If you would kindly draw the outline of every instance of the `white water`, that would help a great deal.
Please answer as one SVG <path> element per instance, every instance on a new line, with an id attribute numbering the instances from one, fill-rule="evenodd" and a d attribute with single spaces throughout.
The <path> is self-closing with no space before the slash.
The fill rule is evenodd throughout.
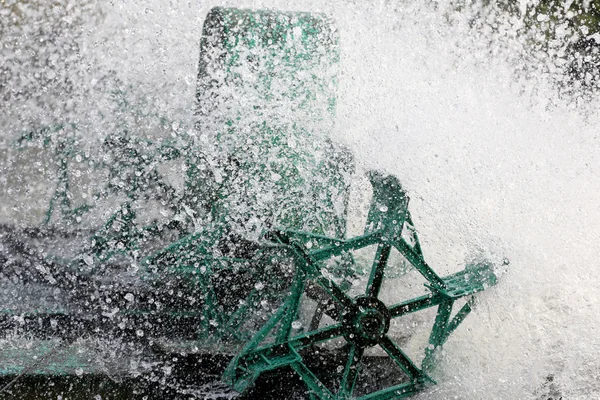
<path id="1" fill-rule="evenodd" d="M 114 69 L 123 80 L 155 94 L 164 101 L 156 107 L 175 117 L 190 112 L 194 97 L 199 41 L 204 15 L 215 5 L 327 12 L 337 20 L 342 44 L 342 72 L 335 139 L 350 146 L 363 168 L 375 166 L 398 175 L 410 193 L 412 211 L 428 262 L 441 274 L 454 272 L 467 254 L 480 247 L 509 258 L 512 264 L 498 286 L 480 296 L 480 305 L 447 342 L 442 362 L 434 376 L 440 383 L 417 398 L 422 399 L 538 399 L 552 396 L 544 379 L 551 374 L 564 399 L 600 399 L 600 277 L 596 260 L 600 249 L 600 178 L 599 105 L 587 103 L 576 107 L 553 92 L 549 78 L 538 72 L 526 80 L 512 72 L 518 67 L 535 69 L 536 65 L 514 65 L 525 50 L 509 34 L 500 39 L 489 32 L 468 30 L 465 15 L 452 16 L 430 6 L 374 1 L 369 6 L 360 1 L 214 1 L 171 4 L 154 0 L 146 2 L 116 2 L 102 6 L 105 15 L 84 40 L 83 54 L 96 62 L 90 76 Z"/>

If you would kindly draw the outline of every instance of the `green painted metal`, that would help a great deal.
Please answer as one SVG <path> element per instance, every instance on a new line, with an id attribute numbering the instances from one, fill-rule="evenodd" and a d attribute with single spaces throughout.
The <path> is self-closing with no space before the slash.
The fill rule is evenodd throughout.
<path id="1" fill-rule="evenodd" d="M 63 277 L 67 274 L 91 277 L 115 265 L 140 265 L 139 277 L 155 290 L 169 292 L 174 286 L 183 285 L 189 296 L 200 297 L 197 308 L 189 311 L 201 320 L 197 339 L 214 341 L 247 339 L 248 333 L 239 328 L 255 312 L 258 298 L 275 301 L 283 287 L 279 281 L 283 276 L 257 272 L 257 263 L 263 266 L 278 262 L 270 249 L 262 249 L 252 256 L 223 255 L 222 247 L 246 238 L 231 233 L 249 220 L 248 214 L 268 225 L 284 222 L 287 226 L 319 233 L 344 234 L 349 177 L 353 169 L 350 155 L 334 147 L 328 138 L 335 102 L 336 74 L 331 72 L 338 58 L 336 33 L 324 16 L 293 13 L 255 12 L 216 8 L 207 17 L 202 41 L 198 97 L 227 92 L 227 85 L 232 86 L 242 100 L 252 103 L 249 109 L 229 116 L 199 114 L 199 121 L 211 121 L 213 127 L 198 127 L 200 133 L 185 133 L 177 144 L 167 139 L 157 143 L 123 133 L 106 137 L 98 158 L 92 158 L 78 145 L 84 133 L 77 124 L 66 124 L 25 133 L 17 143 L 24 148 L 36 141 L 51 149 L 57 160 L 57 184 L 44 221 L 46 227 L 57 225 L 72 230 L 85 223 L 87 215 L 96 207 L 94 201 L 112 196 L 122 199 L 99 228 L 95 228 L 78 253 L 71 259 L 49 254 L 42 260 L 55 276 Z M 216 292 L 219 277 L 241 269 L 248 270 L 253 280 L 273 283 L 272 294 L 251 289 L 246 295 L 236 294 L 241 305 L 227 307 Z M 93 168 L 106 174 L 106 183 L 98 187 L 90 202 L 76 205 L 72 201 L 71 165 L 76 162 L 88 162 Z M 175 217 L 166 223 L 141 224 L 138 220 L 139 203 L 149 198 L 159 200 L 168 206 Z M 187 176 L 183 195 L 177 195 L 158 172 L 156 166 L 168 160 L 178 160 L 186 166 Z M 216 133 L 217 152 L 230 163 L 219 173 L 206 164 L 213 148 L 203 148 L 197 137 L 209 131 Z M 176 239 L 157 252 L 147 243 L 164 241 L 164 225 L 175 231 Z M 248 61 L 261 64 L 250 81 L 259 85 L 245 86 L 240 71 L 247 67 Z M 215 62 L 226 61 L 216 69 L 228 72 L 227 78 L 216 82 L 207 63 L 216 54 Z M 249 130 L 239 122 L 244 113 L 255 115 Z M 239 204 L 248 207 L 242 219 L 230 210 Z M 70 280 L 58 279 L 57 284 L 71 291 L 76 289 Z M 220 101 L 200 101 L 201 106 L 223 106 L 218 111 L 228 108 Z M 281 175 L 273 184 L 264 179 L 269 170 Z M 272 198 L 262 204 L 256 195 L 268 192 Z M 238 154 L 257 152 L 253 158 L 243 158 Z M 273 114 L 274 104 L 278 104 L 283 113 Z M 160 118 L 160 124 L 170 128 L 171 123 Z M 199 230 L 195 218 L 203 220 Z M 233 157 L 236 169 L 230 168 Z M 259 94 L 250 100 L 251 92 Z M 169 310 L 173 316 L 180 310 Z M 210 170 L 211 176 L 201 175 Z M 222 120 L 221 127 L 213 125 Z"/>
<path id="2" fill-rule="evenodd" d="M 496 279 L 490 264 L 472 265 L 463 271 L 443 278 L 438 276 L 424 261 L 416 232 L 406 227 L 411 220 L 408 208 L 408 199 L 396 177 L 370 173 L 374 196 L 364 235 L 350 239 L 314 237 L 319 244 L 306 247 L 306 239 L 312 235 L 282 229 L 268 233 L 268 238 L 294 254 L 298 282 L 281 308 L 230 364 L 226 377 L 236 390 L 245 391 L 263 372 L 290 366 L 300 375 L 317 399 L 340 399 L 353 398 L 357 375 L 365 349 L 379 345 L 408 377 L 409 382 L 358 397 L 362 399 L 402 398 L 413 394 L 434 381 L 424 372 L 431 367 L 433 355 L 471 310 L 472 295 L 495 284 Z M 388 306 L 378 299 L 391 246 L 407 258 L 426 280 L 429 294 Z M 427 308 L 437 306 L 437 313 L 425 357 L 420 368 L 405 354 L 388 333 L 391 320 Z M 339 287 L 325 272 L 326 268 L 323 260 L 372 245 L 378 245 L 364 294 L 352 297 Z M 295 316 L 298 309 L 298 291 L 304 288 L 303 281 L 316 283 L 328 293 L 341 310 L 330 315 L 335 322 L 331 325 L 292 334 L 290 319 L 285 320 L 284 316 Z M 345 365 L 340 372 L 339 386 L 336 391 L 329 390 L 314 374 L 299 355 L 300 351 L 309 348 L 318 349 L 320 344 L 344 338 L 348 348 Z M 470 297 L 469 301 L 450 319 L 454 302 L 463 297 Z M 406 229 L 411 233 L 413 245 L 401 236 Z M 271 334 L 276 340 L 266 344 L 262 343 Z"/>
<path id="3" fill-rule="evenodd" d="M 77 125 L 69 124 L 24 134 L 19 141 L 20 146 L 37 140 L 52 149 L 57 160 L 57 182 L 43 226 L 79 227 L 96 206 L 94 202 L 75 205 L 71 199 L 70 165 L 75 160 L 87 162 L 93 169 L 104 171 L 108 179 L 91 197 L 96 200 L 116 196 L 121 199 L 100 227 L 94 228 L 74 257 L 55 254 L 36 258 L 72 298 L 94 298 L 97 303 L 85 304 L 89 313 L 101 311 L 91 332 L 112 332 L 127 321 L 134 333 L 139 327 L 177 325 L 192 326 L 193 337 L 169 338 L 173 341 L 190 340 L 202 347 L 236 354 L 223 377 L 237 391 L 247 390 L 263 373 L 289 367 L 301 377 L 314 399 L 387 399 L 411 396 L 434 382 L 427 374 L 434 364 L 436 351 L 472 310 L 474 294 L 497 283 L 491 264 L 469 265 L 464 271 L 442 278 L 426 263 L 408 207 L 409 199 L 397 178 L 377 172 L 368 173 L 374 194 L 363 235 L 346 238 L 348 191 L 353 168 L 351 155 L 329 141 L 334 114 L 339 56 L 338 36 L 333 24 L 325 15 L 214 8 L 206 17 L 201 43 L 196 130 L 180 135 L 180 140 L 151 141 L 124 134 L 106 137 L 99 160 L 77 148 Z M 394 340 L 389 328 L 393 320 L 434 306 L 438 309 L 422 363 L 414 362 Z M 386 305 L 380 298 L 384 280 L 396 276 L 390 267 L 391 252 L 396 252 L 425 279 L 427 294 Z M 98 277 L 133 264 L 138 267 L 135 277 L 141 300 L 112 312 L 96 291 L 109 285 L 97 284 Z M 371 393 L 361 393 L 357 388 L 367 351 L 377 346 L 402 371 L 406 379 Z M 340 367 L 330 373 L 335 384 L 323 379 L 306 358 L 306 352 L 319 352 L 343 342 Z M 182 194 L 167 184 L 156 166 L 174 160 L 185 166 L 186 178 Z M 172 212 L 168 221 L 141 223 L 137 215 L 142 201 L 158 200 Z M 376 252 L 372 263 L 364 265 L 352 253 L 373 246 Z M 317 303 L 308 324 L 298 327 L 306 299 Z M 55 310 L 35 309 L 31 315 L 45 321 L 57 317 Z M 0 369 L 1 374 L 24 372 L 23 365 Z M 61 309 L 61 318 L 80 318 L 81 314 Z M 367 282 L 361 295 L 354 292 L 356 280 Z M 469 299 L 452 317 L 456 300 Z M 14 310 L 6 309 L 0 314 L 12 318 Z M 162 295 L 164 305 L 154 301 Z"/>
<path id="4" fill-rule="evenodd" d="M 319 14 L 252 11 L 216 7 L 210 11 L 204 23 L 198 79 L 198 128 L 205 142 L 217 144 L 217 148 L 211 154 L 223 155 L 212 160 L 212 164 L 201 171 L 198 165 L 189 167 L 190 183 L 217 182 L 215 186 L 202 189 L 212 192 L 204 198 L 211 199 L 210 209 L 215 220 L 225 217 L 230 228 L 257 237 L 262 230 L 277 226 L 335 236 L 344 235 L 349 179 L 353 169 L 351 156 L 331 143 L 330 138 L 335 109 L 339 55 L 338 35 L 329 18 Z M 255 223 L 247 218 L 248 212 L 257 218 Z"/>

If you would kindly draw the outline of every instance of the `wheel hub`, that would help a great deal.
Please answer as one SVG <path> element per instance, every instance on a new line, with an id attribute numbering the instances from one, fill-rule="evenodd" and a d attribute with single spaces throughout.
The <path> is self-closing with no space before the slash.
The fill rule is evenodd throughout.
<path id="1" fill-rule="evenodd" d="M 383 302 L 375 298 L 365 297 L 360 297 L 356 299 L 356 310 L 350 312 L 345 315 L 342 322 L 345 332 L 344 337 L 348 342 L 362 346 L 368 347 L 377 344 L 384 335 L 388 332 L 391 318 L 389 311 Z"/>

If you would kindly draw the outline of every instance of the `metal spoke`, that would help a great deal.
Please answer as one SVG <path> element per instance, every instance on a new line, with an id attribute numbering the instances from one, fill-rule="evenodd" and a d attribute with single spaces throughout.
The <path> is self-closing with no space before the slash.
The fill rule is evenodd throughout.
<path id="1" fill-rule="evenodd" d="M 326 306 L 320 303 L 322 302 L 317 301 L 317 305 L 314 313 L 311 319 L 309 326 L 309 331 L 313 331 L 317 329 L 318 329 L 319 326 L 322 318 L 324 314 L 325 307 Z"/>
<path id="2" fill-rule="evenodd" d="M 397 365 L 401 367 L 404 372 L 409 376 L 411 380 L 417 379 L 423 376 L 422 372 L 418 369 L 404 352 L 386 335 L 381 340 L 378 344 L 379 344 L 394 361 Z"/>
<path id="3" fill-rule="evenodd" d="M 385 268 L 390 254 L 391 249 L 391 245 L 387 244 L 382 244 L 378 246 L 368 283 L 366 293 L 368 297 L 372 297 L 376 298 L 378 295 L 383 281 L 384 273 Z"/>
<path id="4" fill-rule="evenodd" d="M 344 372 L 340 386 L 340 392 L 344 397 L 342 398 L 352 398 L 352 396 L 356 382 L 364 352 L 364 347 L 354 344 L 352 344 L 349 351 L 349 356 L 346 365 L 345 364 Z"/>
<path id="5" fill-rule="evenodd" d="M 345 293 L 336 283 L 325 277 L 321 274 L 320 267 L 317 266 L 303 248 L 303 246 L 297 243 L 290 243 L 300 261 L 300 265 L 304 264 L 308 275 L 314 277 L 313 279 L 327 291 L 333 298 L 347 309 L 346 311 L 353 311 L 357 308 L 352 298 Z"/>
<path id="6" fill-rule="evenodd" d="M 323 341 L 330 340 L 334 338 L 342 336 L 344 334 L 344 330 L 341 324 L 337 324 L 330 326 L 326 327 L 303 336 L 296 337 L 289 341 L 290 345 L 297 349 L 301 349 Z"/>
<path id="7" fill-rule="evenodd" d="M 336 301 L 346 308 L 346 312 L 355 310 L 356 306 L 352 298 L 345 293 L 339 286 L 332 281 L 320 275 L 316 280 Z"/>
<path id="8" fill-rule="evenodd" d="M 407 210 L 407 214 L 406 221 L 412 228 L 411 231 L 413 232 L 413 236 L 415 241 L 415 243 L 413 247 L 416 253 L 422 257 L 423 257 L 423 253 L 421 247 L 420 242 L 415 230 L 410 211 Z"/>
<path id="9" fill-rule="evenodd" d="M 439 294 L 433 295 L 425 295 L 400 303 L 394 305 L 389 308 L 390 313 L 392 318 L 395 318 L 407 314 L 418 311 L 437 305 L 441 303 L 445 300 L 445 297 Z"/>
<path id="10" fill-rule="evenodd" d="M 405 240 L 401 238 L 394 242 L 395 247 L 423 276 L 437 290 L 442 291 L 446 288 L 446 284 L 444 282 L 431 268 L 424 260 L 421 254 L 419 254 L 404 241 Z"/>
<path id="11" fill-rule="evenodd" d="M 335 400 L 335 397 L 311 371 L 301 362 L 295 362 L 291 364 L 292 367 L 298 374 L 309 388 L 317 395 L 319 399 L 328 400 Z"/>
<path id="12" fill-rule="evenodd" d="M 305 290 L 306 295 L 311 299 L 317 302 L 317 307 L 313 316 L 309 330 L 311 331 L 317 329 L 320 322 L 321 322 L 322 316 L 326 314 L 334 320 L 338 321 L 343 310 L 340 304 L 334 301 L 328 292 L 319 285 L 313 282 L 309 282 Z"/>

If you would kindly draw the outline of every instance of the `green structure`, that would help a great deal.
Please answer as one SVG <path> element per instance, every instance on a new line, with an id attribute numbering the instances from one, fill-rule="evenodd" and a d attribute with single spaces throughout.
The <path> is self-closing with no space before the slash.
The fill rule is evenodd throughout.
<path id="1" fill-rule="evenodd" d="M 433 381 L 424 371 L 431 367 L 432 356 L 437 348 L 443 344 L 471 310 L 471 299 L 450 319 L 455 300 L 475 293 L 495 284 L 497 279 L 488 265 L 473 265 L 456 274 L 441 278 L 425 263 L 408 208 L 408 198 L 395 177 L 371 172 L 370 177 L 374 195 L 364 235 L 347 240 L 287 230 L 269 232 L 269 238 L 292 254 L 297 269 L 290 296 L 233 361 L 226 375 L 236 389 L 242 391 L 265 371 L 290 366 L 298 373 L 317 399 L 346 399 L 355 397 L 355 385 L 365 350 L 378 344 L 406 375 L 407 381 L 361 397 L 367 399 L 401 398 L 415 393 Z M 438 308 L 425 357 L 420 368 L 410 359 L 388 334 L 391 320 L 433 306 Z M 392 247 L 402 254 L 425 279 L 430 293 L 389 306 L 380 300 L 379 296 Z M 343 287 L 325 273 L 323 261 L 372 245 L 377 247 L 364 294 L 349 296 Z M 302 350 L 314 348 L 320 343 L 333 340 L 344 337 L 346 353 L 342 368 L 338 370 L 337 390 L 330 390 L 307 366 L 300 354 Z M 330 305 L 325 313 L 336 322 L 319 329 L 323 312 L 317 311 L 308 330 L 294 334 L 292 322 L 297 318 L 301 295 L 310 284 L 319 287 L 322 295 L 316 296 L 322 305 Z M 413 245 L 409 245 L 402 235 L 407 231 Z M 262 343 L 270 334 L 273 338 L 267 345 Z M 314 243 L 308 250 L 306 243 Z"/>
<path id="2" fill-rule="evenodd" d="M 216 8 L 209 12 L 203 29 L 198 83 L 197 126 L 180 141 L 153 142 L 124 134 L 107 137 L 102 151 L 109 156 L 96 161 L 80 150 L 71 135 L 78 127 L 66 125 L 25 134 L 19 144 L 40 140 L 52 148 L 58 160 L 58 182 L 42 228 L 10 233 L 5 247 L 19 253 L 25 267 L 35 265 L 28 278 L 21 276 L 14 285 L 22 291 L 31 290 L 38 300 L 59 287 L 65 298 L 34 304 L 5 304 L 2 316 L 4 331 L 38 339 L 37 352 L 7 341 L 0 343 L 0 354 L 13 360 L 0 366 L 3 375 L 97 373 L 87 354 L 89 338 L 102 341 L 131 341 L 182 354 L 192 348 L 205 353 L 225 355 L 231 360 L 222 378 L 237 392 L 249 390 L 260 376 L 287 369 L 300 376 L 310 397 L 322 399 L 388 399 L 408 396 L 435 382 L 427 375 L 436 353 L 471 310 L 474 294 L 497 283 L 490 263 L 468 265 L 464 271 L 442 278 L 426 263 L 408 207 L 408 197 L 396 177 L 378 172 L 369 172 L 373 195 L 363 235 L 349 238 L 346 234 L 349 189 L 354 169 L 350 153 L 329 140 L 334 117 L 339 56 L 337 31 L 325 15 Z M 105 172 L 106 181 L 92 199 L 119 198 L 100 227 L 84 228 L 86 219 L 99 205 L 92 203 L 73 203 L 70 164 L 76 159 Z M 411 359 L 397 340 L 393 321 L 431 307 L 437 307 L 429 339 L 420 361 Z M 418 272 L 424 281 L 423 294 L 394 303 L 382 299 L 384 279 L 399 279 L 408 271 Z M 400 371 L 397 380 L 384 387 L 372 389 L 357 384 L 366 359 L 371 363 L 384 359 Z M 168 184 L 156 166 L 166 162 L 180 162 L 186 172 L 185 182 L 180 193 Z M 160 203 L 168 216 L 143 223 L 138 211 L 153 201 Z M 374 259 L 365 263 L 364 249 L 372 249 Z M 453 311 L 455 301 L 466 297 L 464 304 Z"/>

